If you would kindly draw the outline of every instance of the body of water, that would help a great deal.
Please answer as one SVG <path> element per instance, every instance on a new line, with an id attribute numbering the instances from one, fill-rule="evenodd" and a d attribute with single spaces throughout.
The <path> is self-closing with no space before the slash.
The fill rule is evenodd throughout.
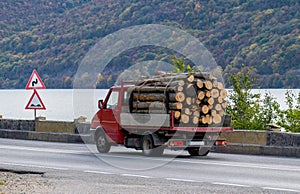
<path id="1" fill-rule="evenodd" d="M 45 116 L 47 120 L 72 121 L 80 116 L 85 116 L 89 122 L 92 117 L 96 112 L 98 110 L 97 105 L 97 100 L 102 99 L 106 96 L 108 90 L 104 89 L 96 90 L 74 90 L 48 89 L 45 90 L 37 90 L 43 102 L 46 107 L 46 110 L 37 110 L 37 116 Z M 0 114 L 3 118 L 12 119 L 34 119 L 34 110 L 24 110 L 33 92 L 32 90 L 0 90 Z M 285 102 L 285 95 L 286 89 L 256 89 L 252 92 L 264 94 L 269 91 L 273 97 L 274 96 L 283 109 L 287 109 Z M 300 89 L 296 89 L 291 91 L 297 95 L 299 94 Z"/>

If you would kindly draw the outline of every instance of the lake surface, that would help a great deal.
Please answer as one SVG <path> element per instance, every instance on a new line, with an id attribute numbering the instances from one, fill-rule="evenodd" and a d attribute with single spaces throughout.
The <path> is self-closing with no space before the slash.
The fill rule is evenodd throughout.
<path id="1" fill-rule="evenodd" d="M 47 120 L 72 121 L 80 116 L 84 116 L 87 117 L 87 121 L 90 121 L 93 116 L 98 109 L 97 106 L 97 101 L 104 98 L 108 90 L 104 89 L 92 90 L 70 90 L 52 89 L 48 89 L 44 90 L 37 90 L 43 102 L 47 109 L 45 110 L 37 110 L 37 116 L 45 116 Z M 34 119 L 34 110 L 24 110 L 33 92 L 32 90 L 0 90 L 0 114 L 3 118 L 14 119 Z M 251 91 L 255 93 L 259 93 L 263 94 L 269 92 L 274 96 L 283 109 L 287 108 L 285 104 L 285 95 L 286 89 L 256 89 Z M 293 91 L 297 96 L 300 91 L 300 89 L 294 89 Z"/>

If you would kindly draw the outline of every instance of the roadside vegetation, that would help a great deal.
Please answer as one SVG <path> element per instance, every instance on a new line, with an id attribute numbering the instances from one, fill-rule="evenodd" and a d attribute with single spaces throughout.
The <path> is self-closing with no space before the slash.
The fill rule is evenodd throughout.
<path id="1" fill-rule="evenodd" d="M 229 76 L 229 82 L 232 87 L 232 91 L 229 92 L 228 100 L 230 102 L 227 108 L 227 114 L 230 114 L 232 117 L 233 127 L 236 129 L 261 130 L 264 130 L 267 124 L 276 124 L 288 131 L 293 132 L 300 132 L 300 92 L 297 97 L 291 90 L 287 90 L 285 96 L 285 101 L 288 108 L 285 110 L 281 109 L 279 104 L 273 96 L 269 93 L 267 93 L 263 96 L 260 94 L 255 94 L 250 90 L 255 87 L 255 78 L 252 77 L 251 74 L 254 70 L 253 68 L 244 69 L 236 73 Z"/>

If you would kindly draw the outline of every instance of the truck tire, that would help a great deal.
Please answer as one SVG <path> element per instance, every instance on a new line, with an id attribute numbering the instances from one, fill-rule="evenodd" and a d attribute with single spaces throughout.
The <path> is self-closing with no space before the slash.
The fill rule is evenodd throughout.
<path id="1" fill-rule="evenodd" d="M 107 137 L 104 131 L 101 131 L 97 134 L 96 139 L 96 143 L 97 149 L 99 153 L 108 153 L 111 147 L 111 144 L 108 142 Z"/>
<path id="2" fill-rule="evenodd" d="M 156 147 L 154 146 L 154 142 L 152 136 L 150 135 L 145 135 L 144 137 L 143 135 L 142 142 L 142 146 L 143 154 L 146 156 L 160 156 L 162 155 L 164 151 L 164 147 L 162 146 Z"/>
<path id="3" fill-rule="evenodd" d="M 207 156 L 210 150 L 208 149 L 210 148 L 189 148 L 188 151 L 191 156 Z"/>

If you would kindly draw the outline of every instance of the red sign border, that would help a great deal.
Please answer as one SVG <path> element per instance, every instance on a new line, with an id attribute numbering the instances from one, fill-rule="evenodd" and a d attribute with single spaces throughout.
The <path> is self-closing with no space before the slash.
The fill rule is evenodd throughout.
<path id="1" fill-rule="evenodd" d="M 37 91 L 37 90 L 34 89 L 34 92 L 30 98 L 30 99 L 27 104 L 25 108 L 25 109 L 34 110 L 46 110 L 46 108 Z M 42 106 L 42 107 L 31 108 L 30 105 L 30 104 L 32 101 L 35 95 L 37 95 L 37 97 L 40 102 Z"/>
<path id="2" fill-rule="evenodd" d="M 46 88 L 42 80 L 36 70 L 37 69 L 34 69 L 30 77 L 26 86 L 26 90 L 35 89 L 33 90 L 38 89 L 46 89 Z M 36 78 L 37 76 L 39 82 L 40 82 L 42 86 L 38 87 L 34 87 L 30 86 L 30 84 L 32 81 L 34 75 L 36 75 Z"/>

